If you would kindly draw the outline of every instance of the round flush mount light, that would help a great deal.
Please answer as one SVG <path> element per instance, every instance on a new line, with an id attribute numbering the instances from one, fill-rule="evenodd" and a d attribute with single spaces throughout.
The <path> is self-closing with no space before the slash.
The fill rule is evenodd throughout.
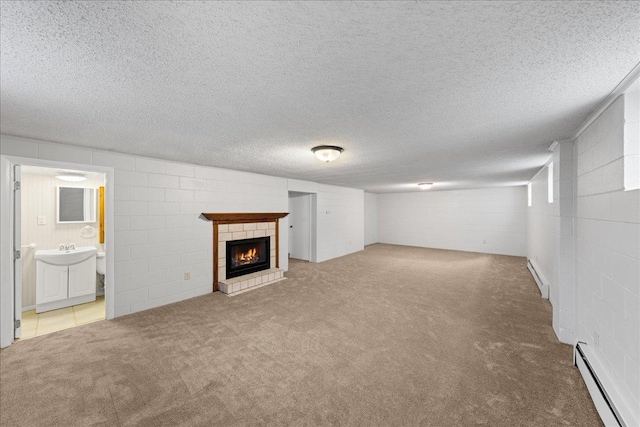
<path id="1" fill-rule="evenodd" d="M 418 185 L 421 190 L 425 190 L 430 189 L 433 185 L 433 183 L 418 183 Z"/>
<path id="2" fill-rule="evenodd" d="M 87 178 L 84 174 L 80 173 L 70 172 L 62 172 L 56 175 L 57 180 L 58 179 L 69 182 L 80 182 L 86 180 Z"/>
<path id="3" fill-rule="evenodd" d="M 337 159 L 344 150 L 343 148 L 336 146 L 324 145 L 314 147 L 311 151 L 315 154 L 318 159 L 327 163 Z"/>

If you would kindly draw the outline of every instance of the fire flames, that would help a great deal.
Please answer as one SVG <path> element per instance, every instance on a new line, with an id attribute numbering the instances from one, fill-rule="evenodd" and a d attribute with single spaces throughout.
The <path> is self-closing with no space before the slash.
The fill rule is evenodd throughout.
<path id="1" fill-rule="evenodd" d="M 257 262 L 259 259 L 256 248 L 252 248 L 245 252 L 240 252 L 235 254 L 235 259 L 236 265 L 245 265 Z"/>

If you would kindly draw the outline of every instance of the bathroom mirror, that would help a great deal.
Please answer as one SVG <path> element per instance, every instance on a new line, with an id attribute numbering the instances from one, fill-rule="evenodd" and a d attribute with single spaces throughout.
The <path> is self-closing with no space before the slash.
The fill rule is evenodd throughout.
<path id="1" fill-rule="evenodd" d="M 96 222 L 96 190 L 92 188 L 64 187 L 57 187 L 57 223 L 87 223 Z"/>

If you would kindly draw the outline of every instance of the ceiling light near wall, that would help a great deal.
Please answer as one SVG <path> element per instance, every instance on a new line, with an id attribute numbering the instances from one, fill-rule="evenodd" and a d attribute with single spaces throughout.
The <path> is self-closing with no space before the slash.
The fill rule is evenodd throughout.
<path id="1" fill-rule="evenodd" d="M 336 146 L 323 145 L 314 147 L 311 151 L 315 154 L 318 159 L 327 163 L 337 159 L 344 150 L 343 148 Z"/>
<path id="2" fill-rule="evenodd" d="M 430 189 L 433 185 L 433 183 L 418 183 L 418 185 L 421 190 L 425 190 Z"/>
<path id="3" fill-rule="evenodd" d="M 56 175 L 56 178 L 64 181 L 71 182 L 78 182 L 85 181 L 87 178 L 84 174 L 80 173 L 67 172 L 63 172 Z"/>

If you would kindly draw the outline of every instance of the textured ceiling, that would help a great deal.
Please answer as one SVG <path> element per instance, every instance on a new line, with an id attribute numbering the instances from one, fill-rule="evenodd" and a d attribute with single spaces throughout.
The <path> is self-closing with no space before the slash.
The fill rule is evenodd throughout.
<path id="1" fill-rule="evenodd" d="M 547 159 L 550 142 L 568 137 L 640 60 L 640 2 L 240 2 L 1 2 L 1 132 L 114 151 L 367 189 L 374 192 L 413 191 L 417 182 L 434 181 L 439 189 L 524 184 Z M 330 165 L 317 161 L 309 149 L 325 142 L 346 148 L 342 156 Z"/>

